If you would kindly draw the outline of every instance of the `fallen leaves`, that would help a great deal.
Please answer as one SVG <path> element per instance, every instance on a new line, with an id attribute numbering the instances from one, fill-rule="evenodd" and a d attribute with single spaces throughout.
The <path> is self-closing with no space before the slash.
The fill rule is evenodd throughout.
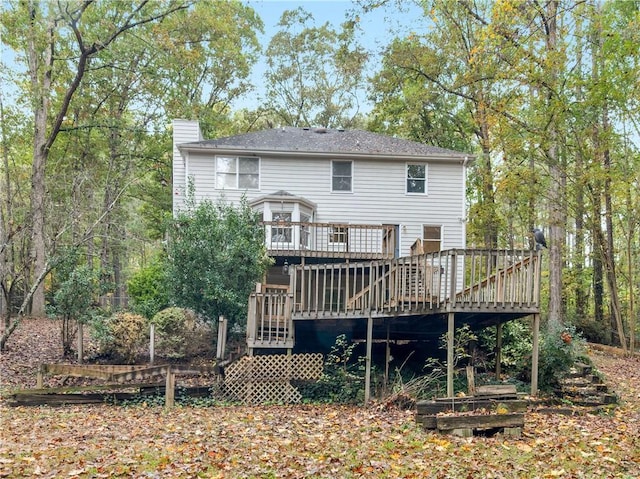
<path id="1" fill-rule="evenodd" d="M 594 361 L 623 400 L 621 406 L 606 413 L 569 416 L 527 413 L 522 438 L 462 438 L 425 431 L 416 425 L 413 412 L 357 407 L 319 405 L 191 408 L 180 407 L 167 411 L 159 407 L 73 406 L 54 408 L 0 407 L 0 477 L 75 478 L 131 477 L 136 478 L 345 478 L 368 477 L 399 478 L 609 478 L 634 479 L 640 476 L 640 363 L 635 359 L 593 354 Z M 4 371 L 13 367 L 3 364 Z"/>

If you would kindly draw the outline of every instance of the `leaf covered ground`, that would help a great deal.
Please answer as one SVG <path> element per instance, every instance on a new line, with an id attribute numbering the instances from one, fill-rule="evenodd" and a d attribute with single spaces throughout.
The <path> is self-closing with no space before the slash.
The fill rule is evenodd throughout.
<path id="1" fill-rule="evenodd" d="M 640 359 L 592 352 L 592 358 L 622 400 L 622 405 L 608 413 L 568 416 L 528 412 L 522 437 L 462 438 L 425 431 L 415 424 L 413 412 L 370 407 L 313 405 L 248 407 L 242 406 L 178 407 L 172 410 L 142 405 L 125 407 L 112 405 L 25 408 L 12 408 L 0 403 L 0 477 L 85 478 L 129 477 L 140 478 L 362 478 L 640 478 Z M 23 374 L 27 367 L 8 366 L 3 355 L 2 374 L 14 369 Z"/>

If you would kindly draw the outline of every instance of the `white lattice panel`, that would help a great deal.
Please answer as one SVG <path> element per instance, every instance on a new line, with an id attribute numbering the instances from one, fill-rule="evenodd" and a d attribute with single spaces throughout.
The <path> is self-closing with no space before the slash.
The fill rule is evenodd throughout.
<path id="1" fill-rule="evenodd" d="M 310 380 L 317 379 L 321 376 L 323 367 L 323 356 L 319 353 L 313 354 L 245 356 L 232 364 L 225 370 L 225 386 L 228 392 L 238 400 L 250 404 L 269 402 L 286 403 L 296 403 L 301 401 L 301 394 L 290 384 L 290 380 Z"/>

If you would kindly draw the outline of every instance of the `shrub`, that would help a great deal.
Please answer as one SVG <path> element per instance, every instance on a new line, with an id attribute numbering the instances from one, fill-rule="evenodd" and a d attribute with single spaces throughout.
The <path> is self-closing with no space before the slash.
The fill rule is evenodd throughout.
<path id="1" fill-rule="evenodd" d="M 149 319 L 169 304 L 165 275 L 166 264 L 161 258 L 157 258 L 146 266 L 138 270 L 132 275 L 127 283 L 127 288 L 128 294 L 132 301 L 132 307 L 135 312 L 144 316 Z"/>
<path id="2" fill-rule="evenodd" d="M 501 364 L 507 374 L 516 374 L 522 370 L 526 363 L 530 360 L 532 347 L 532 336 L 531 329 L 525 320 L 516 320 L 507 322 L 502 325 L 502 335 Z M 485 328 L 479 335 L 481 347 L 486 351 L 491 360 L 486 363 L 487 370 L 495 368 L 496 328 Z"/>
<path id="3" fill-rule="evenodd" d="M 360 357 L 356 362 L 352 360 L 355 344 L 347 342 L 346 336 L 343 334 L 338 336 L 330 352 L 326 357 L 323 374 L 318 382 L 298 385 L 299 389 L 306 400 L 335 403 L 353 403 L 362 401 L 364 397 L 364 358 Z"/>
<path id="4" fill-rule="evenodd" d="M 563 325 L 556 321 L 550 321 L 541 331 L 541 336 L 539 350 L 539 386 L 541 390 L 548 391 L 552 391 L 558 387 L 562 378 L 564 378 L 576 361 L 585 359 L 586 343 L 573 326 L 569 325 Z"/>
<path id="5" fill-rule="evenodd" d="M 142 316 L 137 314 L 126 312 L 119 312 L 111 316 L 101 323 L 96 325 L 96 335 L 101 342 L 101 347 L 102 353 L 110 355 L 127 363 L 133 363 L 138 355 L 140 348 L 144 346 L 148 340 L 148 321 Z"/>
<path id="6" fill-rule="evenodd" d="M 162 357 L 178 359 L 212 352 L 214 335 L 211 327 L 191 310 L 173 307 L 159 312 L 153 317 L 152 322 L 155 326 L 156 353 Z"/>

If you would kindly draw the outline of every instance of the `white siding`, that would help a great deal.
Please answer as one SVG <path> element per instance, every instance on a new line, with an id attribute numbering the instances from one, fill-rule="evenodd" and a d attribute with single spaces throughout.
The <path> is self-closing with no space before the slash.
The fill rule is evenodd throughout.
<path id="1" fill-rule="evenodd" d="M 362 224 L 393 224 L 400 225 L 401 244 L 400 255 L 407 255 L 413 242 L 422 236 L 422 224 L 442 225 L 442 249 L 464 247 L 464 224 L 461 216 L 464 209 L 464 168 L 461 162 L 434 162 L 428 164 L 428 195 L 406 195 L 406 163 L 402 161 L 353 160 L 353 193 L 331 193 L 331 159 L 286 159 L 271 157 L 261 157 L 260 190 L 224 190 L 224 196 L 229 202 L 237 202 L 244 192 L 250 201 L 264 195 L 283 190 L 316 203 L 317 209 L 314 222 L 336 222 Z M 188 174 L 194 178 L 196 199 L 209 198 L 215 201 L 223 191 L 215 189 L 214 154 L 190 153 L 188 160 Z"/>
<path id="2" fill-rule="evenodd" d="M 187 175 L 187 158 L 183 158 L 177 146 L 184 143 L 200 141 L 203 139 L 200 131 L 198 122 L 189 120 L 178 120 L 173 120 L 173 173 L 172 177 L 173 193 L 173 211 L 174 213 L 183 206 L 187 188 L 186 173 Z"/>

